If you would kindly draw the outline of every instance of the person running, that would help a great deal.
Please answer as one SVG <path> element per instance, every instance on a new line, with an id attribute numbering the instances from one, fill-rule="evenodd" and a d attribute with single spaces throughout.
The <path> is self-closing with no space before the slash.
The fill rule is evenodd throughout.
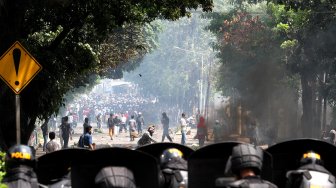
<path id="1" fill-rule="evenodd" d="M 170 142 L 173 142 L 172 139 L 169 134 L 169 119 L 165 111 L 164 113 L 163 111 L 161 121 L 163 128 L 162 143 L 164 140 L 166 136 Z"/>

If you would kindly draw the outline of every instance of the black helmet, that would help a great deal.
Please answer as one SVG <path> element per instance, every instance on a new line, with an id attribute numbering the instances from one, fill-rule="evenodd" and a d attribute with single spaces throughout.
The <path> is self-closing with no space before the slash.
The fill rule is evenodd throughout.
<path id="1" fill-rule="evenodd" d="M 323 165 L 323 161 L 321 160 L 321 156 L 317 153 L 316 153 L 313 151 L 309 151 L 305 153 L 304 153 L 300 161 L 301 166 L 309 164 L 314 164 Z"/>
<path id="2" fill-rule="evenodd" d="M 12 168 L 19 165 L 26 165 L 32 167 L 34 166 L 35 158 L 35 157 L 31 148 L 31 147 L 24 145 L 13 145 L 9 150 L 6 156 L 6 165 L 8 168 Z"/>
<path id="3" fill-rule="evenodd" d="M 183 153 L 178 149 L 174 148 L 167 148 L 169 149 L 165 149 L 162 154 L 160 158 L 160 162 L 162 166 L 165 164 L 166 164 L 170 161 L 177 158 L 181 158 L 183 157 Z"/>
<path id="4" fill-rule="evenodd" d="M 126 167 L 107 166 L 107 167 L 102 168 L 98 173 L 95 178 L 95 183 L 97 186 L 101 188 L 110 187 L 115 188 L 113 187 L 120 188 L 136 188 L 135 179 L 132 171 Z"/>
<path id="5" fill-rule="evenodd" d="M 256 146 L 249 144 L 239 144 L 233 148 L 231 158 L 231 169 L 234 174 L 239 174 L 239 171 L 246 168 L 250 168 L 254 170 L 256 174 L 260 174 L 260 173 L 262 166 L 263 157 L 263 153 L 262 149 Z"/>

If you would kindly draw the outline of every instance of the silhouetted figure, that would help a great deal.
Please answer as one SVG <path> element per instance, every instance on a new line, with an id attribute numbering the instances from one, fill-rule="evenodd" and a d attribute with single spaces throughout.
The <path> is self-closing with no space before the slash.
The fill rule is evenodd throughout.
<path id="1" fill-rule="evenodd" d="M 277 186 L 261 178 L 260 175 L 262 167 L 263 157 L 263 150 L 256 146 L 249 144 L 239 144 L 233 148 L 231 156 L 228 163 L 229 166 L 226 168 L 230 169 L 235 176 L 236 180 L 232 182 L 222 186 L 217 187 L 238 188 L 277 188 Z"/>
<path id="2" fill-rule="evenodd" d="M 35 157 L 31 148 L 25 145 L 16 145 L 12 147 L 11 147 L 8 152 L 6 156 L 6 167 L 5 165 L 6 174 L 3 179 L 2 182 L 8 186 L 8 188 L 38 188 L 38 182 L 36 174 L 34 171 L 35 161 Z"/>
<path id="3" fill-rule="evenodd" d="M 165 111 L 164 113 L 163 111 L 161 121 L 163 128 L 162 141 L 160 142 L 163 142 L 165 138 L 166 136 L 171 143 L 172 141 L 172 139 L 169 134 L 169 119 Z"/>
<path id="4" fill-rule="evenodd" d="M 326 169 L 323 166 L 323 162 L 320 155 L 312 151 L 308 151 L 310 152 L 305 153 L 302 158 L 300 162 L 300 167 L 296 170 L 289 171 L 286 175 L 287 179 L 287 183 L 286 187 L 289 188 L 295 188 L 300 187 L 304 188 L 315 187 L 331 188 L 336 187 L 335 181 L 335 177 Z"/>
<path id="5" fill-rule="evenodd" d="M 179 150 L 175 148 L 169 148 L 165 150 L 164 150 L 160 158 L 162 177 L 161 183 L 164 188 L 184 188 L 188 187 L 188 170 L 187 162 L 183 157 L 183 153 Z"/>

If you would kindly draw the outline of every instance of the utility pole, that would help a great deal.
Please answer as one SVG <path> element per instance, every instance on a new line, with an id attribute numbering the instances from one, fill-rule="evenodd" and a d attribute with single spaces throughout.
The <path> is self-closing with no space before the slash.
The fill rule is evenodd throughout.
<path id="1" fill-rule="evenodd" d="M 207 88 L 205 105 L 205 113 L 207 121 L 207 125 L 208 123 L 208 119 L 209 119 L 208 115 L 209 111 L 209 103 L 210 93 L 211 81 L 210 83 L 211 79 L 211 73 L 212 63 L 212 59 L 210 59 L 209 63 L 209 67 L 207 81 Z"/>
<path id="2" fill-rule="evenodd" d="M 173 47 L 176 49 L 181 50 L 187 52 L 195 54 L 193 55 L 197 54 L 201 55 L 201 65 L 200 70 L 201 70 L 200 74 L 199 87 L 199 94 L 198 107 L 202 115 L 206 113 L 205 108 L 206 104 L 206 100 L 205 96 L 206 94 L 207 93 L 203 94 L 204 90 L 204 55 L 210 55 L 207 52 L 209 51 L 203 51 L 205 52 L 192 50 L 185 49 L 175 46 Z"/>
<path id="3" fill-rule="evenodd" d="M 199 108 L 202 115 L 204 111 L 203 102 L 203 79 L 204 81 L 203 76 L 203 66 L 204 62 L 203 59 L 203 55 L 201 55 L 201 70 L 200 85 L 200 103 Z"/>

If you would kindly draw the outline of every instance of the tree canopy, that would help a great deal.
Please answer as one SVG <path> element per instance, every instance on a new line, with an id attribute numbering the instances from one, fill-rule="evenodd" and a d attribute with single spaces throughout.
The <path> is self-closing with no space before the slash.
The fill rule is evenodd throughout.
<path id="1" fill-rule="evenodd" d="M 302 98 L 303 112 L 301 124 L 303 125 L 304 135 L 318 137 L 317 133 L 326 128 L 326 112 L 327 100 L 334 107 L 335 96 L 333 91 L 336 85 L 334 83 L 335 73 L 335 51 L 334 46 L 336 41 L 334 33 L 335 29 L 335 2 L 329 1 L 298 1 L 294 3 L 290 1 L 278 1 L 287 12 L 282 16 L 281 21 L 285 29 L 283 29 L 284 39 L 282 46 L 286 51 L 287 64 L 290 71 L 300 74 L 302 93 Z"/>
<path id="2" fill-rule="evenodd" d="M 190 114 L 192 110 L 200 107 L 202 102 L 204 108 L 209 70 L 210 62 L 213 61 L 213 50 L 210 45 L 216 39 L 205 27 L 210 21 L 201 17 L 201 14 L 196 13 L 190 18 L 184 18 L 176 22 L 164 21 L 158 21 L 162 26 L 163 32 L 159 35 L 158 46 L 157 50 L 145 57 L 142 64 L 135 71 L 125 75 L 125 79 L 133 82 L 139 85 L 142 89 L 141 93 L 146 96 L 153 96 L 157 97 L 160 103 L 165 109 L 161 110 L 169 110 L 166 108 L 175 106 L 180 110 Z M 138 74 L 142 74 L 141 78 Z"/>
<path id="3" fill-rule="evenodd" d="M 123 0 L 116 1 L 104 0 L 90 0 L 86 1 L 74 0 L 55 0 L 41 1 L 37 0 L 29 1 L 22 0 L 16 1 L 0 0 L 0 42 L 0 52 L 4 53 L 16 40 L 20 41 L 25 47 L 38 61 L 44 68 L 21 94 L 21 141 L 26 143 L 34 127 L 36 118 L 45 119 L 57 110 L 64 101 L 64 95 L 70 90 L 91 83 L 93 79 L 92 75 L 115 78 L 122 76 L 122 70 L 115 68 L 119 65 L 131 61 L 135 66 L 145 53 L 149 52 L 155 45 L 155 38 L 153 34 L 156 28 L 149 23 L 157 18 L 173 20 L 190 15 L 190 9 L 200 8 L 204 11 L 210 11 L 212 7 L 212 1 L 205 0 L 185 1 L 145 1 Z M 3 120 L 0 124 L 0 139 L 1 147 L 5 149 L 15 143 L 15 116 L 14 95 L 5 84 L 1 82 L 0 114 Z"/>
<path id="4" fill-rule="evenodd" d="M 222 64 L 219 71 L 218 89 L 227 94 L 231 91 L 237 96 L 241 97 L 244 108 L 251 110 L 263 126 L 268 125 L 283 129 L 275 122 L 283 112 L 278 114 L 275 110 L 283 109 L 290 114 L 297 114 L 298 118 L 292 118 L 294 122 L 289 122 L 292 128 L 298 129 L 295 136 L 314 137 L 319 137 L 320 130 L 326 128 L 327 100 L 333 107 L 335 103 L 334 81 L 335 75 L 335 54 L 333 46 L 335 45 L 335 3 L 330 1 L 288 1 L 284 0 L 264 1 L 243 1 L 234 2 L 222 1 L 230 4 L 231 9 L 225 11 L 211 13 L 212 22 L 209 27 L 217 36 L 216 46 L 220 51 L 219 55 Z M 292 106 L 284 107 L 285 101 L 292 101 Z M 266 114 L 272 121 L 266 122 L 262 120 Z M 302 106 L 302 117 L 297 107 L 300 102 Z M 288 93 L 292 93 L 291 100 L 286 99 Z M 289 118 L 288 114 L 284 117 Z"/>

